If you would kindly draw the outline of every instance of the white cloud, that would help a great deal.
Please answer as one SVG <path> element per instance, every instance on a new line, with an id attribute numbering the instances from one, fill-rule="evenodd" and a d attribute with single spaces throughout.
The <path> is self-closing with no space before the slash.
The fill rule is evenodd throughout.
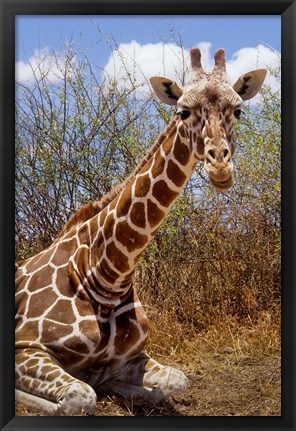
<path id="1" fill-rule="evenodd" d="M 69 60 L 63 53 L 53 53 L 49 48 L 45 47 L 40 50 L 36 50 L 32 56 L 26 62 L 22 61 L 16 62 L 15 67 L 15 77 L 17 82 L 24 83 L 33 83 L 37 80 L 46 77 L 46 79 L 53 83 L 58 82 L 62 80 L 66 72 L 71 75 L 73 72 L 73 67 L 75 64 L 75 57 Z"/>
<path id="2" fill-rule="evenodd" d="M 113 51 L 107 63 L 104 68 L 104 76 L 107 82 L 110 80 L 116 80 L 119 85 L 126 88 L 131 88 L 132 83 L 140 88 L 143 93 L 149 91 L 148 79 L 152 76 L 157 75 L 166 76 L 182 84 L 182 79 L 183 75 L 188 73 L 189 59 L 189 51 L 181 48 L 174 43 L 164 44 L 160 43 L 154 44 L 140 44 L 135 41 L 125 44 L 120 44 L 117 49 Z M 253 69 L 270 67 L 273 68 L 280 66 L 280 53 L 264 45 L 261 44 L 256 47 L 245 47 L 235 52 L 232 58 L 228 59 L 227 64 L 227 72 L 231 83 L 234 83 L 239 76 Z M 201 51 L 203 68 L 208 71 L 212 70 L 214 63 L 211 43 L 203 41 L 197 45 Z M 277 80 L 268 73 L 265 84 L 269 85 L 275 90 L 279 90 L 279 84 Z M 254 98 L 253 101 L 257 102 L 259 98 Z"/>

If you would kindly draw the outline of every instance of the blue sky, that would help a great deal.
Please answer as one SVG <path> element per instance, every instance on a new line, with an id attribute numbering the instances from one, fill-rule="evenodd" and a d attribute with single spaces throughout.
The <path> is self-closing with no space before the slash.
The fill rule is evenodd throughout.
<path id="1" fill-rule="evenodd" d="M 182 55 L 177 43 L 181 37 L 186 62 L 189 62 L 189 49 L 194 46 L 200 47 L 202 54 L 202 61 L 204 68 L 210 70 L 213 64 L 213 53 L 218 48 L 223 47 L 226 53 L 228 74 L 231 82 L 250 70 L 262 67 L 273 68 L 280 65 L 281 38 L 281 23 L 280 16 L 138 16 L 58 16 L 17 16 L 16 21 L 16 79 L 20 82 L 32 82 L 34 76 L 32 69 L 36 70 L 45 60 L 45 66 L 49 71 L 57 57 L 51 57 L 49 51 L 53 48 L 58 55 L 60 68 L 63 61 L 64 43 L 71 41 L 77 49 L 83 50 L 90 62 L 102 71 L 102 80 L 106 77 L 124 82 L 126 69 L 133 70 L 137 84 L 147 86 L 148 78 L 154 75 L 163 75 L 176 80 L 181 76 L 180 60 Z M 265 81 L 276 89 L 280 85 L 269 75 Z M 119 46 L 118 53 L 108 42 L 110 34 Z M 57 79 L 58 73 L 56 69 L 51 72 L 50 79 Z M 135 72 L 132 57 L 137 60 L 137 68 Z M 125 69 L 122 64 L 121 57 L 125 57 Z"/>
<path id="2" fill-rule="evenodd" d="M 140 43 L 155 43 L 161 41 L 171 41 L 169 28 L 173 26 L 181 34 L 185 47 L 189 48 L 203 41 L 211 41 L 214 50 L 220 47 L 224 47 L 229 57 L 242 47 L 254 47 L 262 42 L 271 46 L 279 52 L 281 47 L 280 32 L 280 16 L 150 16 L 18 16 L 16 22 L 16 60 L 23 60 L 31 56 L 34 51 L 45 46 L 57 49 L 61 49 L 65 41 L 74 40 L 84 49 L 90 49 L 95 46 L 99 36 L 97 26 L 107 33 L 111 33 L 119 43 L 127 43 L 134 39 Z"/>

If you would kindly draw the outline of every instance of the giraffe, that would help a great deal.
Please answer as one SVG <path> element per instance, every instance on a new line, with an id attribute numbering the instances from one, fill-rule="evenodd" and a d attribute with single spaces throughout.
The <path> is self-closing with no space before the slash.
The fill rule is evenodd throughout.
<path id="1" fill-rule="evenodd" d="M 223 49 L 216 50 L 214 70 L 207 72 L 202 69 L 200 49 L 190 49 L 191 70 L 187 84 L 182 88 L 175 82 L 165 77 L 152 77 L 149 82 L 162 102 L 176 106 L 176 113 L 131 175 L 100 201 L 91 202 L 80 209 L 66 224 L 63 230 L 48 248 L 33 257 L 16 264 L 16 400 L 24 404 L 32 411 L 36 410 L 48 415 L 92 414 L 96 408 L 97 391 L 104 387 L 115 394 L 139 396 L 147 400 L 160 400 L 187 389 L 190 382 L 182 371 L 159 363 L 145 353 L 145 346 L 148 335 L 148 320 L 133 285 L 133 274 L 140 255 L 155 235 L 162 222 L 184 187 L 199 161 L 203 162 L 210 181 L 216 189 L 224 191 L 233 185 L 234 126 L 240 115 L 244 101 L 253 97 L 262 86 L 266 73 L 264 69 L 253 70 L 240 77 L 232 87 L 227 80 L 225 54 Z"/>

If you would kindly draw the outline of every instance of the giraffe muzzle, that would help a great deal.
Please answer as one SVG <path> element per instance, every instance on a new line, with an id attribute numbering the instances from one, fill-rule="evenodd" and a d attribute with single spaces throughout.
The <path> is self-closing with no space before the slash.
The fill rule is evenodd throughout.
<path id="1" fill-rule="evenodd" d="M 204 164 L 206 172 L 207 172 L 212 183 L 217 189 L 221 190 L 225 190 L 229 188 L 233 185 L 233 163 L 231 157 L 231 152 L 228 147 L 229 146 L 224 145 L 217 149 L 212 146 L 205 149 L 205 155 Z"/>

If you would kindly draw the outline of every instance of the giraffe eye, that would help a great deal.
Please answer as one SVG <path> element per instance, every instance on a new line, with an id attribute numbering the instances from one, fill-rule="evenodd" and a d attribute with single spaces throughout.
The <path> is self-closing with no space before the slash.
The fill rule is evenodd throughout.
<path id="1" fill-rule="evenodd" d="M 234 115 L 236 119 L 239 119 L 240 117 L 242 112 L 241 109 L 237 109 L 234 111 Z"/>
<path id="2" fill-rule="evenodd" d="M 191 112 L 190 111 L 185 109 L 179 108 L 176 113 L 178 116 L 179 114 L 182 120 L 186 120 L 191 114 Z"/>

